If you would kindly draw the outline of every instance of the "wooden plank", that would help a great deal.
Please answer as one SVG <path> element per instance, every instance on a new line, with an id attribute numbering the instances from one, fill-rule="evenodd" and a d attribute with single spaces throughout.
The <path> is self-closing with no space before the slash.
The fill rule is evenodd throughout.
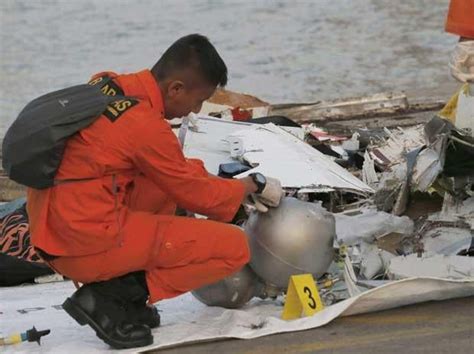
<path id="1" fill-rule="evenodd" d="M 352 120 L 363 117 L 390 117 L 395 120 L 397 116 L 406 116 L 407 114 L 426 111 L 437 111 L 444 105 L 444 101 L 439 99 L 423 100 L 415 100 L 410 104 L 407 97 L 404 93 L 380 93 L 375 95 L 353 98 L 348 98 L 324 101 L 313 103 L 271 105 L 269 115 L 283 115 L 293 120 L 298 123 L 317 123 L 333 121 Z"/>

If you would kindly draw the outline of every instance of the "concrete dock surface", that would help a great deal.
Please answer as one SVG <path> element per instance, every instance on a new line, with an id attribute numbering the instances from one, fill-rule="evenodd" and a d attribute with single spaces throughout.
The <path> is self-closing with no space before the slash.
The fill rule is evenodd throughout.
<path id="1" fill-rule="evenodd" d="M 166 350 L 151 351 L 151 353 L 172 354 L 237 353 L 241 354 L 266 353 L 276 354 L 281 353 L 398 353 L 450 353 L 455 354 L 472 353 L 474 349 L 474 297 L 469 297 L 444 301 L 424 303 L 375 313 L 339 318 L 325 326 L 310 330 L 268 336 L 250 340 L 228 340 L 183 346 Z"/>

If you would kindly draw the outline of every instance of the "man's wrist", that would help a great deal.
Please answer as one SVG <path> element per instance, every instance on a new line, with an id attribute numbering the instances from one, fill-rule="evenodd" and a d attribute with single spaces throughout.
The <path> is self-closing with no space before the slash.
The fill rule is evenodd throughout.
<path id="1" fill-rule="evenodd" d="M 245 177 L 238 180 L 244 184 L 246 193 L 246 196 L 253 193 L 257 193 L 256 192 L 258 188 L 256 184 L 254 182 L 251 177 Z"/>
<path id="2" fill-rule="evenodd" d="M 258 173 L 253 173 L 248 176 L 250 176 L 257 187 L 257 191 L 256 192 L 257 194 L 261 194 L 265 188 L 267 183 L 266 178 L 263 174 L 256 172 Z"/>

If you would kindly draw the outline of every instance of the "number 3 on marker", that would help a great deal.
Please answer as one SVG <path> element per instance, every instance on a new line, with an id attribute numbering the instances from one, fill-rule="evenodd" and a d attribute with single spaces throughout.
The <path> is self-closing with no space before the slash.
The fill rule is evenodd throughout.
<path id="1" fill-rule="evenodd" d="M 317 286 L 312 275 L 309 274 L 292 275 L 289 281 L 285 303 L 282 315 L 283 319 L 288 320 L 298 318 L 302 316 L 310 316 L 323 309 L 324 307 L 321 301 Z"/>
<path id="2" fill-rule="evenodd" d="M 312 295 L 312 293 L 309 287 L 305 286 L 304 289 L 303 288 L 305 294 L 307 294 L 310 301 L 308 304 L 308 306 L 312 309 L 316 309 L 316 302 Z"/>

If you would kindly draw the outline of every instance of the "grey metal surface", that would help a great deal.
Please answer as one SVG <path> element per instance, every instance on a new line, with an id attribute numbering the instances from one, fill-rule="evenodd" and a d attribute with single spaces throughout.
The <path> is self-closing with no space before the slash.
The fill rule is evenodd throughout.
<path id="1" fill-rule="evenodd" d="M 335 221 L 333 216 L 318 204 L 305 202 L 292 198 L 284 198 L 278 208 L 270 209 L 266 214 L 256 213 L 251 214 L 245 226 L 245 230 L 248 235 L 252 255 L 250 265 L 259 277 L 283 290 L 287 288 L 289 277 L 296 274 L 311 273 L 316 279 L 324 274 L 333 259 L 333 242 L 335 235 Z"/>
<path id="2" fill-rule="evenodd" d="M 247 265 L 238 272 L 218 282 L 193 291 L 192 294 L 201 302 L 209 306 L 218 306 L 228 308 L 240 308 L 253 297 L 258 295 L 263 287 L 263 284 L 259 283 L 257 277 L 250 267 Z"/>

